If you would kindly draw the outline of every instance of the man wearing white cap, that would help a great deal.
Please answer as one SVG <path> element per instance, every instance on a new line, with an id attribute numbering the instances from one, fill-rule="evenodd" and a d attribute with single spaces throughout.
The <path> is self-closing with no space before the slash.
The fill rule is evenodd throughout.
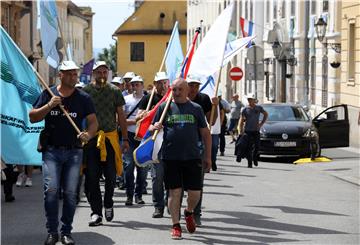
<path id="1" fill-rule="evenodd" d="M 125 83 L 125 89 L 122 93 L 124 97 L 125 96 L 129 94 L 132 94 L 133 90 L 132 89 L 132 85 L 131 87 L 130 81 L 136 76 L 134 72 L 126 72 L 122 79 Z"/>
<path id="2" fill-rule="evenodd" d="M 125 153 L 129 148 L 126 122 L 123 106 L 125 102 L 120 90 L 115 86 L 106 82 L 108 75 L 108 65 L 103 61 L 99 61 L 94 64 L 93 72 L 95 80 L 91 83 L 84 87 L 84 91 L 90 95 L 94 102 L 99 124 L 99 129 L 96 137 L 88 143 L 86 150 L 86 176 L 89 195 L 89 200 L 92 212 L 89 226 L 95 226 L 102 225 L 102 211 L 104 203 L 106 221 L 110 221 L 114 218 L 113 199 L 114 188 L 116 181 L 116 175 L 121 176 L 122 172 L 122 159 L 117 126 L 120 125 L 122 137 L 122 148 Z M 102 174 L 105 176 L 105 187 L 104 202 L 102 201 L 102 195 L 100 190 L 99 181 Z"/>
<path id="3" fill-rule="evenodd" d="M 164 173 L 163 164 L 160 160 L 160 163 L 152 164 L 151 172 L 152 180 L 152 195 L 153 203 L 155 210 L 151 217 L 155 218 L 159 218 L 163 217 L 164 207 L 165 207 L 164 194 Z M 157 72 L 154 78 L 155 93 L 150 105 L 150 110 L 160 101 L 165 94 L 168 88 L 169 80 L 168 75 L 164 72 Z M 139 106 L 139 110 L 136 117 L 136 120 L 139 120 L 145 116 L 147 112 L 146 109 L 150 99 L 151 93 L 147 94 L 149 95 L 144 96 L 140 102 Z"/>
<path id="4" fill-rule="evenodd" d="M 56 244 L 59 238 L 58 233 L 59 217 L 58 219 L 59 197 L 59 192 L 63 189 L 63 207 L 61 220 L 62 224 L 61 229 L 61 242 L 64 244 L 74 244 L 75 242 L 71 236 L 72 224 L 76 207 L 77 193 L 77 188 L 79 180 L 83 153 L 81 142 L 86 142 L 96 135 L 98 125 L 95 113 L 94 105 L 89 95 L 81 90 L 75 88 L 78 78 L 79 67 L 72 61 L 63 61 L 59 68 L 60 84 L 51 88 L 55 96 L 51 97 L 50 93 L 45 89 L 34 104 L 34 108 L 30 111 L 29 116 L 32 123 L 45 119 L 45 128 L 41 135 L 46 136 L 47 145 L 42 139 L 40 142 L 42 144 L 43 164 L 44 201 L 45 205 L 45 213 L 47 220 L 46 226 L 48 231 L 48 235 L 44 244 L 49 245 Z M 81 128 L 83 119 L 87 119 L 87 130 L 78 134 L 62 111 L 60 106 L 64 107 L 74 121 L 78 128 Z"/>
<path id="5" fill-rule="evenodd" d="M 122 92 L 125 90 L 125 86 L 124 81 L 121 77 L 117 76 L 113 78 L 111 83 L 118 87 Z"/>
<path id="6" fill-rule="evenodd" d="M 256 98 L 254 94 L 249 94 L 247 97 L 248 102 L 248 106 L 247 106 L 242 110 L 239 125 L 240 134 L 242 135 L 244 132 L 248 135 L 251 146 L 250 151 L 247 158 L 249 168 L 252 168 L 252 162 L 256 166 L 258 166 L 258 160 L 257 158 L 260 141 L 260 129 L 266 121 L 268 117 L 268 113 L 264 110 L 262 106 L 256 105 Z M 260 112 L 263 114 L 263 120 L 259 123 Z M 243 127 L 245 123 L 245 128 Z"/>
<path id="7" fill-rule="evenodd" d="M 129 82 L 132 86 L 133 93 L 125 96 L 125 102 L 124 110 L 127 117 L 128 134 L 130 150 L 124 154 L 124 173 L 126 188 L 127 199 L 125 203 L 128 206 L 133 204 L 133 198 L 135 194 L 135 203 L 140 204 L 145 204 L 142 198 L 142 192 L 145 187 L 145 183 L 146 179 L 147 169 L 136 166 L 134 160 L 133 155 L 133 151 L 140 145 L 140 141 L 135 140 L 136 120 L 136 116 L 140 102 L 144 94 L 144 82 L 142 76 L 136 76 Z M 137 172 L 136 178 L 136 182 L 134 185 L 134 171 L 135 167 Z"/>

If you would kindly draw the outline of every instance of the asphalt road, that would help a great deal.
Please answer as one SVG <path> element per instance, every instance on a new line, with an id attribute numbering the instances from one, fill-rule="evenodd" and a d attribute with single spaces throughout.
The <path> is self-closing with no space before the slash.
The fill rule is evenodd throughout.
<path id="1" fill-rule="evenodd" d="M 198 228 L 194 234 L 187 234 L 184 221 L 182 219 L 183 239 L 175 241 L 170 238 L 170 220 L 167 214 L 161 219 L 152 219 L 151 195 L 144 195 L 145 205 L 124 206 L 126 196 L 123 190 L 115 190 L 115 216 L 113 222 L 105 222 L 101 227 L 87 227 L 90 216 L 89 206 L 84 196 L 77 209 L 73 225 L 73 236 L 78 244 L 97 244 L 101 245 L 120 244 L 359 244 L 359 165 L 360 157 L 359 152 L 344 149 L 324 150 L 323 154 L 332 158 L 333 162 L 296 165 L 290 163 L 295 159 L 262 158 L 258 167 L 251 169 L 247 168 L 246 161 L 237 164 L 233 155 L 233 145 L 228 145 L 225 157 L 218 157 L 218 171 L 206 175 L 203 206 L 203 226 Z M 41 181 L 41 172 L 34 171 L 34 187 L 14 187 L 16 199 L 14 203 L 1 202 L 1 243 L 7 245 L 24 244 L 28 245 L 43 244 L 46 234 Z M 151 194 L 151 187 L 147 189 Z"/>

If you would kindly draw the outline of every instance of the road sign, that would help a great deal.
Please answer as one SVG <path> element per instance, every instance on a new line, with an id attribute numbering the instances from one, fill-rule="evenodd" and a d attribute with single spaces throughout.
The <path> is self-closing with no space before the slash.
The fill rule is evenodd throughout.
<path id="1" fill-rule="evenodd" d="M 235 81 L 237 81 L 241 80 L 243 76 L 243 72 L 241 68 L 239 67 L 234 67 L 230 69 L 229 74 L 230 78 Z"/>
<path id="2" fill-rule="evenodd" d="M 255 45 L 251 47 L 247 50 L 247 57 L 249 61 L 250 62 L 248 63 L 255 64 L 263 60 L 264 58 L 264 52 L 263 48 Z"/>

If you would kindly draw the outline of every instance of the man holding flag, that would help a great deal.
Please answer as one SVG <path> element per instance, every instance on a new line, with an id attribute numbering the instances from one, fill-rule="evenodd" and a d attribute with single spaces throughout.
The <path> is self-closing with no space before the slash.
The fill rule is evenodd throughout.
<path id="1" fill-rule="evenodd" d="M 174 102 L 171 102 L 163 124 L 160 123 L 159 120 L 165 108 L 164 102 L 160 107 L 149 129 L 151 132 L 162 129 L 164 130 L 163 142 L 159 157 L 164 162 L 164 177 L 166 189 L 170 190 L 169 205 L 173 225 L 171 234 L 173 239 L 181 239 L 182 233 L 179 221 L 180 204 L 182 191 L 188 190 L 187 207 L 184 211 L 187 229 L 189 233 L 195 232 L 196 226 L 194 221 L 193 212 L 195 207 L 199 200 L 202 187 L 202 164 L 205 163 L 205 171 L 209 171 L 211 164 L 211 136 L 205 118 L 204 113 L 200 106 L 192 102 L 187 98 L 189 89 L 186 80 L 179 78 L 174 81 L 172 86 Z M 201 159 L 201 153 L 198 144 L 200 137 L 204 141 L 205 151 L 203 161 Z"/>
<path id="2" fill-rule="evenodd" d="M 164 174 L 163 165 L 161 162 L 159 163 L 152 164 L 151 170 L 152 182 L 152 195 L 153 203 L 155 210 L 152 216 L 154 218 L 159 218 L 163 217 L 164 207 L 165 207 L 164 196 L 164 187 L 163 182 Z M 149 107 L 151 109 L 161 100 L 166 93 L 167 89 L 168 89 L 169 79 L 165 72 L 157 72 L 154 78 L 155 93 Z M 139 110 L 137 114 L 137 120 L 141 120 L 147 113 L 146 109 L 150 100 L 151 94 L 147 94 L 149 95 L 144 96 L 140 102 L 139 106 Z"/>
<path id="3" fill-rule="evenodd" d="M 50 88 L 54 95 L 52 98 L 47 90 L 42 93 L 34 104 L 34 108 L 30 111 L 29 116 L 32 123 L 41 121 L 45 118 L 45 128 L 43 133 L 46 138 L 40 137 L 42 146 L 44 194 L 45 210 L 47 220 L 46 227 L 49 232 L 44 245 L 54 245 L 58 240 L 58 227 L 59 223 L 58 218 L 59 194 L 61 189 L 63 190 L 63 210 L 61 220 L 62 224 L 61 231 L 61 242 L 64 244 L 75 244 L 71 234 L 73 218 L 75 213 L 77 196 L 77 188 L 80 175 L 80 168 L 82 161 L 83 152 L 81 142 L 88 142 L 96 133 L 98 125 L 95 113 L 95 109 L 89 95 L 75 88 L 75 84 L 77 83 L 79 67 L 72 61 L 63 61 L 59 67 L 60 73 L 60 85 Z M 87 120 L 87 131 L 78 134 L 62 112 L 60 106 L 63 106 L 75 122 L 80 129 L 84 118 Z"/>

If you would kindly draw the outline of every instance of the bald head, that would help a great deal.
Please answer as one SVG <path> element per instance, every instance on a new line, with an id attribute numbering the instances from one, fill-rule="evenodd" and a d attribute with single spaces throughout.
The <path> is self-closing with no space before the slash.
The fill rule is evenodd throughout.
<path id="1" fill-rule="evenodd" d="M 172 86 L 174 101 L 177 103 L 185 103 L 187 100 L 188 90 L 188 86 L 187 82 L 183 79 L 182 78 L 178 78 L 173 82 Z"/>

